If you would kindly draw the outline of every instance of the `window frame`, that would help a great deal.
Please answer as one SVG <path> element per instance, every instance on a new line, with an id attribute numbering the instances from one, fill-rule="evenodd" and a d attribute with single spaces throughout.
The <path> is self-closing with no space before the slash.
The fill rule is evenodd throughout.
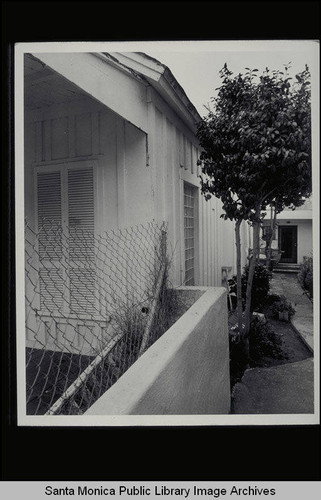
<path id="1" fill-rule="evenodd" d="M 182 192 L 183 198 L 183 225 L 183 251 L 182 255 L 184 274 L 183 273 L 184 278 L 183 280 L 184 286 L 197 286 L 199 278 L 199 191 L 198 187 L 186 181 L 183 181 L 183 188 Z M 188 283 L 186 280 L 186 274 L 188 270 L 186 268 L 186 261 L 190 259 L 186 259 L 186 250 L 191 249 L 191 247 L 186 249 L 186 244 L 185 229 L 189 229 L 185 227 L 185 222 L 186 218 L 185 213 L 185 194 L 186 196 L 185 187 L 191 189 L 193 200 L 193 262 L 193 275 L 192 279 L 193 283 Z"/>

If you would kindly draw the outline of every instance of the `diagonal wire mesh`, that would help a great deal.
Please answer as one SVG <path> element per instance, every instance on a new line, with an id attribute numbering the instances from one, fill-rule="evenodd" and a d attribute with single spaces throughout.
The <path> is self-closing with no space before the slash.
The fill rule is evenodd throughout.
<path id="1" fill-rule="evenodd" d="M 169 284 L 166 245 L 167 229 L 165 224 L 149 223 L 119 230 L 112 230 L 99 235 L 73 224 L 65 229 L 54 220 L 42 219 L 36 232 L 27 220 L 25 225 L 26 327 L 26 374 L 27 414 L 35 415 L 52 414 L 83 414 L 137 359 L 146 349 L 166 331 L 172 322 L 171 317 L 175 302 L 175 291 Z"/>

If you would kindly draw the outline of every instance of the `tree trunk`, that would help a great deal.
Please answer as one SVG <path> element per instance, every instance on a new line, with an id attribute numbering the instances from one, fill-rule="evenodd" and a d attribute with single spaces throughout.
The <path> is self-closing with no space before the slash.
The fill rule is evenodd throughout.
<path id="1" fill-rule="evenodd" d="M 271 252 L 272 254 L 271 247 L 273 239 L 273 235 L 275 230 L 276 224 L 276 216 L 277 214 L 276 207 L 274 207 L 274 214 L 273 211 L 273 207 L 271 207 L 271 214 L 270 221 L 271 233 L 269 238 L 266 243 L 266 266 L 270 271 L 271 265 Z M 273 217 L 272 215 L 273 212 Z"/>
<path id="2" fill-rule="evenodd" d="M 241 266 L 241 245 L 240 230 L 241 220 L 237 220 L 235 225 L 236 245 L 236 257 L 237 263 L 236 261 L 237 279 L 237 309 L 238 329 L 241 336 L 242 334 L 243 327 L 242 325 L 243 321 L 242 314 L 243 316 L 242 297 Z"/>
<path id="3" fill-rule="evenodd" d="M 248 337 L 250 328 L 251 316 L 251 299 L 252 287 L 255 269 L 256 264 L 259 251 L 259 238 L 260 224 L 259 220 L 260 214 L 260 206 L 258 206 L 255 213 L 256 219 L 253 225 L 253 251 L 251 260 L 249 265 L 249 269 L 247 285 L 246 294 L 246 302 L 244 318 L 245 327 L 244 328 L 243 335 L 245 343 L 245 354 L 248 361 L 249 355 L 249 341 Z"/>

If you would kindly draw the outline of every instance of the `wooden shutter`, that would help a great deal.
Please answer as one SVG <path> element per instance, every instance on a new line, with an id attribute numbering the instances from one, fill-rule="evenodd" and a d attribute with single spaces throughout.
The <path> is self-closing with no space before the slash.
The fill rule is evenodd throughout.
<path id="1" fill-rule="evenodd" d="M 39 172 L 37 175 L 37 194 L 38 204 L 37 208 L 38 222 L 38 239 L 40 302 L 40 306 L 42 310 L 52 311 L 61 309 L 63 302 L 63 275 L 61 263 L 62 253 L 62 219 L 61 196 L 61 176 L 59 171 L 54 172 Z"/>
<path id="2" fill-rule="evenodd" d="M 70 269 L 69 273 L 70 283 L 70 305 L 71 311 L 80 312 L 84 312 L 92 314 L 95 312 L 95 271 L 94 262 L 95 258 L 94 235 L 94 199 L 93 168 L 85 169 L 70 169 L 68 172 L 68 215 L 69 237 L 69 263 Z"/>

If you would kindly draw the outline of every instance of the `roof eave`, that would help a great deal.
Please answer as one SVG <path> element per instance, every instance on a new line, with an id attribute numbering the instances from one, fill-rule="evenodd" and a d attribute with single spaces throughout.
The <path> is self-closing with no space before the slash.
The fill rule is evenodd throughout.
<path id="1" fill-rule="evenodd" d="M 201 121 L 201 117 L 195 107 L 190 101 L 181 85 L 178 82 L 168 67 L 155 59 L 143 53 L 115 53 L 115 55 L 104 53 L 105 56 L 112 59 L 123 67 L 135 72 L 136 76 L 141 75 L 151 86 L 155 88 L 162 97 L 176 112 L 188 127 L 192 129 L 195 134 L 197 125 Z"/>

